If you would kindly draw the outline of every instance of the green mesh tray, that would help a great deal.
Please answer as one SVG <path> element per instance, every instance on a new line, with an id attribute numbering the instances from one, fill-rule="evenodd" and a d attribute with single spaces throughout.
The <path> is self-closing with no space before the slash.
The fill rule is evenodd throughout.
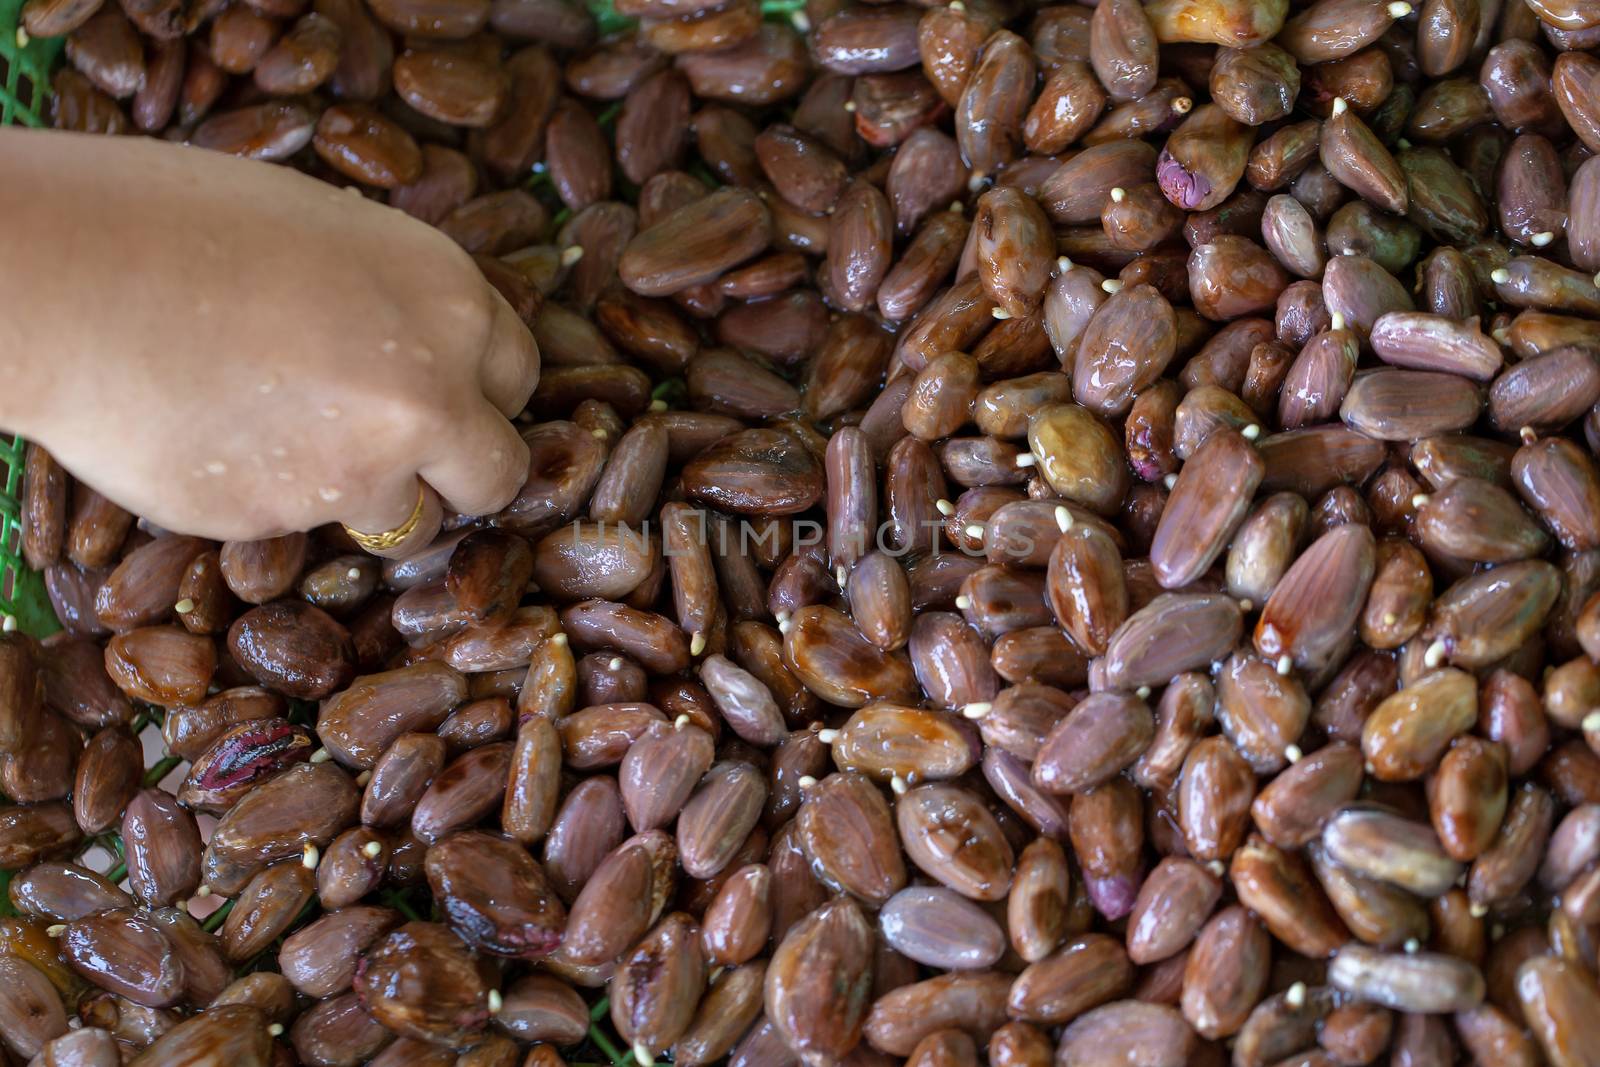
<path id="1" fill-rule="evenodd" d="M 15 620 L 20 629 L 39 636 L 59 629 L 40 576 L 26 567 L 20 555 L 20 510 L 24 449 L 23 440 L 0 434 L 0 614 Z M 29 41 L 19 30 L 18 15 L 22 0 L 0 0 L 0 125 L 43 126 L 49 71 L 62 45 L 59 39 Z"/>

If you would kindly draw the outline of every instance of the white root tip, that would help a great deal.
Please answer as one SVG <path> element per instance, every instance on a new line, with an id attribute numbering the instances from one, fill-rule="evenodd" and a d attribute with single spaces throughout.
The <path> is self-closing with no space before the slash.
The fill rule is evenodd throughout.
<path id="1" fill-rule="evenodd" d="M 955 599 L 954 603 L 957 610 L 965 611 L 971 608 L 972 604 L 971 598 L 966 595 L 958 595 Z"/>
<path id="2" fill-rule="evenodd" d="M 1538 439 L 1537 433 L 1530 426 L 1525 426 L 1519 429 L 1519 437 L 1524 445 L 1533 445 Z"/>
<path id="3" fill-rule="evenodd" d="M 1003 321 L 1012 318 L 1011 314 L 1002 307 L 997 306 L 991 309 L 991 315 L 994 319 Z"/>
<path id="4" fill-rule="evenodd" d="M 1303 1007 L 1306 1001 L 1307 993 L 1307 988 L 1304 982 L 1297 981 L 1285 992 L 1285 1002 L 1292 1008 L 1297 1010 Z"/>
<path id="5" fill-rule="evenodd" d="M 690 717 L 686 712 L 677 716 L 674 722 L 674 729 L 680 731 L 690 724 Z"/>
<path id="6" fill-rule="evenodd" d="M 623 667 L 624 661 L 622 657 L 616 656 L 611 659 L 608 663 L 608 670 L 614 671 L 619 670 Z"/>
<path id="7" fill-rule="evenodd" d="M 964 531 L 968 537 L 981 541 L 985 535 L 985 527 L 978 524 L 970 524 L 965 527 Z"/>
<path id="8" fill-rule="evenodd" d="M 1114 203 L 1122 203 L 1126 198 L 1126 191 L 1120 187 L 1113 187 L 1110 191 L 1110 197 Z"/>
<path id="9" fill-rule="evenodd" d="M 817 784 L 817 779 L 810 775 L 803 775 L 796 781 L 799 788 L 803 790 L 811 788 Z"/>
<path id="10" fill-rule="evenodd" d="M 1020 468 L 1034 467 L 1037 463 L 1037 457 L 1030 452 L 1022 453 L 1015 457 L 1015 465 Z"/>
<path id="11" fill-rule="evenodd" d="M 1437 667 L 1443 662 L 1447 652 L 1445 642 L 1441 639 L 1436 639 L 1428 647 L 1424 653 L 1423 660 L 1424 666 L 1431 669 Z"/>
<path id="12" fill-rule="evenodd" d="M 797 32 L 806 33 L 810 31 L 811 27 L 811 23 L 809 18 L 803 10 L 794 10 L 790 16 L 790 20 Z"/>
<path id="13" fill-rule="evenodd" d="M 1411 499 L 1412 508 L 1420 509 L 1424 507 L 1430 502 L 1431 498 L 1429 494 L 1423 493 L 1416 493 Z"/>
<path id="14" fill-rule="evenodd" d="M 975 171 L 970 176 L 967 183 L 969 191 L 975 193 L 982 189 L 988 179 L 987 175 L 979 171 Z"/>
<path id="15" fill-rule="evenodd" d="M 1225 872 L 1225 866 L 1218 860 L 1212 860 L 1205 864 L 1207 870 L 1214 876 L 1220 878 Z"/>
<path id="16" fill-rule="evenodd" d="M 1387 10 L 1391 17 L 1397 19 L 1403 18 L 1410 14 L 1413 10 L 1413 6 L 1404 0 L 1395 0 L 1387 5 Z"/>
<path id="17" fill-rule="evenodd" d="M 1510 336 L 1509 329 L 1505 327 L 1499 327 L 1491 331 L 1490 335 L 1497 344 L 1505 345 L 1510 343 Z"/>
<path id="18" fill-rule="evenodd" d="M 584 248 L 580 245 L 571 245 L 561 251 L 560 256 L 560 263 L 562 267 L 569 268 L 577 264 L 584 257 Z"/>
<path id="19" fill-rule="evenodd" d="M 644 1067 L 653 1067 L 655 1061 L 651 1052 L 642 1042 L 636 1042 L 632 1048 L 635 1061 Z"/>
<path id="20" fill-rule="evenodd" d="M 839 737 L 840 731 L 836 729 L 826 728 L 817 732 L 817 740 L 822 743 L 827 745 L 831 745 L 835 743 Z"/>
<path id="21" fill-rule="evenodd" d="M 707 641 L 703 632 L 696 632 L 691 636 L 690 647 L 690 652 L 692 657 L 698 657 L 704 652 L 707 646 Z"/>
<path id="22" fill-rule="evenodd" d="M 1580 726 L 1584 733 L 1589 733 L 1600 732 L 1600 709 L 1596 709 L 1589 712 L 1581 721 Z"/>
<path id="23" fill-rule="evenodd" d="M 1176 473 L 1165 475 L 1163 479 L 1163 484 L 1168 491 L 1173 490 L 1178 482 L 1178 477 Z"/>
<path id="24" fill-rule="evenodd" d="M 1383 626 L 1394 626 L 1398 621 L 1398 616 L 1393 612 L 1385 612 L 1382 617 Z"/>
<path id="25" fill-rule="evenodd" d="M 947 210 L 952 213 L 960 215 L 964 212 L 964 205 L 958 200 L 953 200 L 950 204 Z"/>
<path id="26" fill-rule="evenodd" d="M 1504 284 L 1510 280 L 1510 272 L 1504 268 L 1497 268 L 1490 273 L 1491 280 L 1496 284 Z"/>
<path id="27" fill-rule="evenodd" d="M 358 785 L 364 787 L 371 781 L 372 773 L 370 770 L 364 770 L 357 776 L 355 780 Z"/>
<path id="28" fill-rule="evenodd" d="M 267 1027 L 268 1036 L 275 1037 L 281 1036 L 284 1032 L 284 1028 L 282 1024 L 274 1022 Z"/>
<path id="29" fill-rule="evenodd" d="M 1330 315 L 1330 330 L 1344 330 L 1346 323 L 1345 316 L 1340 312 L 1335 311 Z"/>
<path id="30" fill-rule="evenodd" d="M 31 41 L 31 37 L 23 26 L 18 26 L 15 33 L 14 38 L 17 48 L 21 49 L 26 48 Z"/>
<path id="31" fill-rule="evenodd" d="M 1285 747 L 1284 755 L 1286 760 L 1291 764 L 1298 763 L 1303 756 L 1303 752 L 1298 745 L 1291 744 Z"/>
<path id="32" fill-rule="evenodd" d="M 358 580 L 361 576 L 361 570 L 357 567 L 350 567 L 346 573 L 346 577 L 350 580 Z"/>
<path id="33" fill-rule="evenodd" d="M 66 924 L 52 924 L 46 928 L 46 935 L 52 938 L 59 938 L 66 931 Z"/>
<path id="34" fill-rule="evenodd" d="M 1054 518 L 1060 532 L 1065 533 L 1069 531 L 1073 528 L 1074 522 L 1071 512 L 1065 505 L 1058 505 L 1054 511 Z"/>
<path id="35" fill-rule="evenodd" d="M 316 764 L 327 762 L 332 758 L 331 753 L 325 748 L 318 748 L 311 756 L 309 762 Z"/>
<path id="36" fill-rule="evenodd" d="M 1332 116 L 1336 117 L 1345 113 L 1348 109 L 1348 104 L 1343 97 L 1336 97 L 1332 105 L 1331 112 Z"/>
<path id="37" fill-rule="evenodd" d="M 196 891 L 196 896 L 202 898 L 210 896 L 213 893 L 211 887 L 207 884 L 201 884 Z"/>
<path id="38" fill-rule="evenodd" d="M 956 510 L 955 505 L 950 501 L 946 499 L 940 499 L 935 502 L 935 506 L 939 513 L 947 517 L 953 515 Z"/>
<path id="39" fill-rule="evenodd" d="M 1120 291 L 1125 286 L 1122 281 L 1115 279 L 1106 279 L 1101 283 L 1101 287 L 1107 294 L 1114 294 Z"/>
<path id="40" fill-rule="evenodd" d="M 1151 688 L 1145 684 L 1137 688 L 1134 694 L 1141 700 L 1147 700 L 1150 696 L 1152 692 Z"/>
<path id="41" fill-rule="evenodd" d="M 948 6 L 951 11 L 958 12 L 965 11 L 966 7 L 962 0 L 953 0 Z"/>
<path id="42" fill-rule="evenodd" d="M 906 794 L 909 787 L 907 782 L 901 775 L 896 774 L 891 776 L 890 782 L 890 786 L 893 793 L 898 796 Z"/>
<path id="43" fill-rule="evenodd" d="M 1056 262 L 1058 272 L 1064 273 L 1073 268 L 1074 265 L 1068 256 L 1059 256 Z"/>
<path id="44" fill-rule="evenodd" d="M 1404 952 L 1409 955 L 1414 954 L 1420 950 L 1420 942 L 1415 938 L 1408 938 L 1404 943 L 1402 947 Z"/>
<path id="45" fill-rule="evenodd" d="M 834 576 L 836 585 L 842 590 L 846 588 L 848 577 L 848 573 L 846 569 L 842 564 L 835 568 Z"/>
<path id="46" fill-rule="evenodd" d="M 788 618 L 784 618 L 778 622 L 778 627 L 780 634 L 787 635 L 794 627 L 794 623 Z"/>
<path id="47" fill-rule="evenodd" d="M 562 648 L 567 645 L 569 640 L 568 636 L 563 631 L 554 635 L 550 638 L 551 644 Z"/>
<path id="48" fill-rule="evenodd" d="M 369 842 L 362 846 L 362 852 L 368 859 L 374 859 L 378 857 L 384 848 L 381 842 L 374 840 Z"/>
<path id="49" fill-rule="evenodd" d="M 668 405 L 665 400 L 657 398 L 651 401 L 649 408 L 650 412 L 660 413 L 668 410 Z"/>
<path id="50" fill-rule="evenodd" d="M 973 702 L 963 706 L 961 715 L 970 720 L 977 720 L 983 718 L 991 712 L 993 706 L 991 702 Z"/>
<path id="51" fill-rule="evenodd" d="M 595 427 L 591 431 L 592 436 L 598 439 L 604 440 L 608 435 L 607 431 L 603 428 L 599 427 Z"/>
<path id="52" fill-rule="evenodd" d="M 8 614 L 0 618 L 0 632 L 4 632 L 8 633 L 17 631 L 17 622 L 14 616 Z"/>
<path id="53" fill-rule="evenodd" d="M 1474 901 L 1469 904 L 1469 915 L 1474 918 L 1482 918 L 1488 914 L 1488 907 L 1480 902 Z"/>
<path id="54" fill-rule="evenodd" d="M 1530 243 L 1533 247 L 1542 248 L 1551 244 L 1555 240 L 1555 235 L 1553 231 L 1544 231 L 1533 235 L 1530 239 Z"/>
<path id="55" fill-rule="evenodd" d="M 309 870 L 316 870 L 320 861 L 320 851 L 316 845 L 308 842 L 303 848 L 302 859 L 302 866 Z"/>
<path id="56" fill-rule="evenodd" d="M 503 1009 L 503 996 L 498 990 L 490 989 L 487 995 L 487 1007 L 490 1014 L 497 1014 Z"/>
<path id="57" fill-rule="evenodd" d="M 1275 666 L 1276 672 L 1281 676 L 1288 676 L 1292 668 L 1292 660 L 1290 656 L 1286 655 L 1282 655 L 1278 659 Z"/>
<path id="58" fill-rule="evenodd" d="M 174 606 L 174 611 L 180 615 L 185 615 L 194 611 L 196 607 L 194 600 L 186 597 L 178 601 Z"/>
<path id="59" fill-rule="evenodd" d="M 857 110 L 857 106 L 853 100 L 848 100 L 844 103 L 843 108 L 846 112 L 853 113 Z"/>
<path id="60" fill-rule="evenodd" d="M 1240 431 L 1241 435 L 1248 441 L 1256 441 L 1261 435 L 1262 429 L 1259 424 L 1251 424 L 1246 426 Z"/>
<path id="61" fill-rule="evenodd" d="M 784 611 L 780 611 L 775 616 L 775 620 L 780 624 L 789 622 L 792 616 L 790 612 Z"/>

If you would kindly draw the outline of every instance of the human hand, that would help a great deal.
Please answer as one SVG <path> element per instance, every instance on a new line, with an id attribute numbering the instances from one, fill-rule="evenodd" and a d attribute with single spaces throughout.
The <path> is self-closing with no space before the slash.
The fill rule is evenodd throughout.
<path id="1" fill-rule="evenodd" d="M 404 555 L 432 541 L 444 506 L 471 515 L 493 513 L 510 502 L 526 476 L 529 451 L 511 423 L 538 382 L 538 350 L 528 330 L 460 248 L 427 224 L 290 170 L 154 141 L 7 130 L 0 135 L 0 211 L 10 218 L 12 247 L 30 249 L 26 274 L 19 256 L 0 267 L 2 290 L 15 299 L 0 330 L 8 387 L 0 401 L 0 424 L 38 440 L 73 474 L 123 507 L 168 529 L 218 539 L 253 539 L 338 521 L 374 534 L 406 524 L 422 498 L 422 516 L 406 540 L 384 555 Z"/>

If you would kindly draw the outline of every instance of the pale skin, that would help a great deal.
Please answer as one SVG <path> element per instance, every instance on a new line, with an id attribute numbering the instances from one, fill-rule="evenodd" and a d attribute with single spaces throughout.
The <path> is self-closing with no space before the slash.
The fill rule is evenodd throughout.
<path id="1" fill-rule="evenodd" d="M 391 556 L 416 551 L 433 539 L 443 507 L 472 516 L 494 513 L 509 503 L 526 477 L 529 452 L 511 422 L 537 384 L 540 357 L 529 331 L 458 246 L 429 225 L 289 169 L 141 138 L 112 138 L 0 128 L 0 303 L 0 426 L 41 443 L 76 477 L 162 528 L 221 540 L 261 538 L 338 521 L 372 534 L 402 526 L 423 498 L 423 519 Z"/>

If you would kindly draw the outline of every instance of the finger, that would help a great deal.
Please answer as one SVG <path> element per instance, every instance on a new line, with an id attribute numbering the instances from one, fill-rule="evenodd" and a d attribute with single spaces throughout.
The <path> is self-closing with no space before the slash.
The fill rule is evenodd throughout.
<path id="1" fill-rule="evenodd" d="M 445 450 L 421 468 L 419 475 L 440 494 L 447 506 L 459 513 L 473 516 L 493 514 L 502 510 L 512 501 L 528 476 L 529 448 L 505 416 L 485 402 L 476 416 L 440 442 Z"/>
<path id="2" fill-rule="evenodd" d="M 538 347 L 531 333 L 505 300 L 496 292 L 493 296 L 495 309 L 488 342 L 481 366 L 481 384 L 485 397 L 507 418 L 513 418 L 524 409 L 538 381 L 540 368 L 540 357 Z"/>
<path id="3" fill-rule="evenodd" d="M 390 547 L 379 549 L 361 546 L 371 554 L 385 558 L 404 558 L 415 554 L 430 545 L 439 532 L 444 513 L 437 492 L 412 477 L 397 481 L 394 490 L 386 490 L 364 505 L 361 512 L 343 520 L 347 529 L 363 534 L 378 535 L 404 527 L 416 514 L 416 521 L 399 541 Z M 419 491 L 421 507 L 418 513 Z"/>

